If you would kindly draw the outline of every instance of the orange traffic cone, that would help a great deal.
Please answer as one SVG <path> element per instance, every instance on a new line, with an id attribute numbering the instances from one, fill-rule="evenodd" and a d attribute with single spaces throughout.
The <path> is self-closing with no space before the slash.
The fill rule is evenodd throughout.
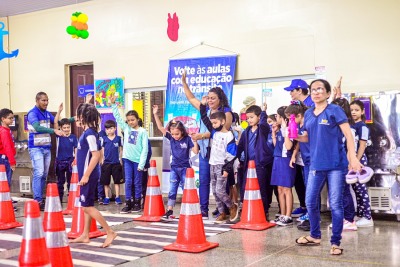
<path id="1" fill-rule="evenodd" d="M 83 233 L 84 227 L 84 212 L 81 206 L 80 200 L 80 187 L 78 184 L 76 192 L 75 204 L 73 214 L 72 225 L 71 230 L 72 231 L 68 232 L 68 238 L 73 239 L 77 238 L 78 237 Z M 105 235 L 107 234 L 97 229 L 96 221 L 92 219 L 89 234 L 89 238 L 93 238 Z"/>
<path id="2" fill-rule="evenodd" d="M 23 237 L 20 250 L 19 259 L 19 267 L 47 266 L 51 267 L 50 266 L 49 256 L 46 245 L 45 237 L 44 237 L 42 221 L 40 215 L 39 203 L 33 200 L 25 202 L 25 218 L 23 232 Z"/>
<path id="3" fill-rule="evenodd" d="M 149 177 L 147 185 L 145 204 L 144 209 L 143 216 L 133 219 L 139 221 L 149 221 L 153 222 L 160 221 L 162 216 L 165 214 L 165 210 L 163 202 L 162 195 L 160 188 L 160 184 L 157 173 L 156 164 L 156 160 L 151 160 L 150 165 L 149 173 Z"/>
<path id="4" fill-rule="evenodd" d="M 6 174 L 6 170 L 5 165 L 0 165 L 0 230 L 4 230 L 22 226 L 22 224 L 15 219 L 14 209 L 12 204 L 9 187 Z"/>
<path id="5" fill-rule="evenodd" d="M 254 160 L 250 160 L 248 165 L 247 176 L 243 206 L 242 207 L 241 219 L 239 223 L 231 226 L 231 228 L 236 229 L 260 230 L 264 230 L 275 226 L 277 225 L 267 222 L 261 197 L 259 184 L 256 172 Z"/>
<path id="6" fill-rule="evenodd" d="M 72 164 L 72 174 L 70 184 L 68 199 L 67 207 L 63 212 L 62 210 L 62 214 L 69 215 L 70 215 L 73 213 L 75 200 L 76 196 L 76 191 L 78 183 L 78 174 L 77 167 L 75 159 Z"/>
<path id="7" fill-rule="evenodd" d="M 73 266 L 71 253 L 65 228 L 65 224 L 62 213 L 62 209 L 58 191 L 57 184 L 55 183 L 49 183 L 47 186 L 47 191 L 45 209 L 43 222 L 43 226 L 45 234 L 47 248 L 52 266 L 65 266 L 63 267 Z"/>
<path id="8" fill-rule="evenodd" d="M 195 253 L 204 251 L 218 246 L 220 244 L 208 242 L 205 237 L 205 232 L 198 198 L 197 189 L 195 185 L 194 172 L 193 168 L 187 168 L 181 208 L 176 242 L 170 245 L 164 247 L 164 249 L 168 250 L 188 252 L 193 252 Z"/>

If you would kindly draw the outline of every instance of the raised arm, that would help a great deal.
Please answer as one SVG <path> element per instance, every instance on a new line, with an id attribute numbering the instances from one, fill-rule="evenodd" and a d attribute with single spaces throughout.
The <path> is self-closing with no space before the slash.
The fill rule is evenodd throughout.
<path id="1" fill-rule="evenodd" d="M 124 132 L 129 126 L 126 124 L 128 123 L 125 123 L 120 114 L 117 105 L 115 104 L 116 98 L 114 94 L 112 95 L 110 95 L 109 99 L 112 105 L 112 111 L 113 115 L 115 118 L 117 123 L 121 128 Z"/>
<path id="2" fill-rule="evenodd" d="M 63 104 L 62 102 L 59 106 L 57 113 L 54 119 L 54 129 L 59 129 L 59 127 L 60 115 L 63 109 Z"/>
<path id="3" fill-rule="evenodd" d="M 164 137 L 166 133 L 167 132 L 163 126 L 161 121 L 159 117 L 158 116 L 158 105 L 153 105 L 153 112 L 154 118 L 156 122 L 157 127 L 162 133 Z"/>
<path id="4" fill-rule="evenodd" d="M 268 117 L 266 112 L 267 108 L 267 104 L 265 102 L 262 107 L 262 112 L 261 112 L 259 125 L 260 129 L 262 132 L 264 136 L 268 136 L 271 130 L 267 120 Z"/>
<path id="5" fill-rule="evenodd" d="M 194 96 L 189 87 L 186 81 L 186 70 L 185 70 L 182 75 L 182 83 L 184 91 L 186 97 L 193 107 L 194 107 L 198 110 L 200 110 L 200 104 L 201 102 Z"/>
<path id="6" fill-rule="evenodd" d="M 212 124 L 210 120 L 207 115 L 206 107 L 202 102 L 200 106 L 200 111 L 201 119 L 207 128 L 209 132 L 212 132 L 213 130 Z"/>

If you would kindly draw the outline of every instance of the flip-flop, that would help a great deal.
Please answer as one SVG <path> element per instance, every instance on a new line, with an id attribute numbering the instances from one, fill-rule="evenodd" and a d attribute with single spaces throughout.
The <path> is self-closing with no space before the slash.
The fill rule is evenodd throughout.
<path id="1" fill-rule="evenodd" d="M 339 247 L 335 246 L 332 246 L 330 252 L 330 254 L 335 256 L 339 256 L 343 254 L 343 249 Z"/>
<path id="2" fill-rule="evenodd" d="M 296 244 L 302 246 L 313 246 L 320 245 L 320 242 L 316 242 L 307 238 L 306 236 L 303 236 L 297 239 L 296 240 Z M 302 238 L 306 240 L 308 242 L 302 243 L 298 242 L 301 238 L 302 240 Z"/>

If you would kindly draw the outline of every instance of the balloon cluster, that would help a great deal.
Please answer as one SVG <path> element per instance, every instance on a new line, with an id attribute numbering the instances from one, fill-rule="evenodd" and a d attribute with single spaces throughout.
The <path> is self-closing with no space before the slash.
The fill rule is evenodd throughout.
<path id="1" fill-rule="evenodd" d="M 66 28 L 67 33 L 73 36 L 71 37 L 74 38 L 79 39 L 77 38 L 87 39 L 89 35 L 87 22 L 89 17 L 85 14 L 80 12 L 76 12 L 72 14 L 71 21 L 71 25 Z"/>

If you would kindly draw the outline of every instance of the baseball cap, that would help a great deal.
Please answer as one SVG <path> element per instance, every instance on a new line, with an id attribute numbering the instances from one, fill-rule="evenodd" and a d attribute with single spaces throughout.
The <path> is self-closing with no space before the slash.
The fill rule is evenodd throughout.
<path id="1" fill-rule="evenodd" d="M 295 79 L 293 81 L 292 79 L 290 86 L 283 89 L 287 91 L 292 91 L 296 89 L 308 89 L 308 85 L 304 80 L 300 79 Z"/>

